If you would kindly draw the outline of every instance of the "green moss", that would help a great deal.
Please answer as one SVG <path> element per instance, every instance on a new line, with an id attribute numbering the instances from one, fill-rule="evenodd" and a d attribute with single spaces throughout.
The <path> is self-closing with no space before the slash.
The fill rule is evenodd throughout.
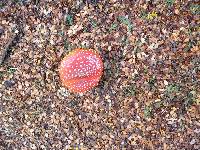
<path id="1" fill-rule="evenodd" d="M 192 4 L 190 7 L 190 11 L 193 13 L 191 14 L 198 15 L 200 14 L 200 5 L 196 4 Z"/>
<path id="2" fill-rule="evenodd" d="M 133 26 L 130 20 L 124 16 L 119 16 L 118 19 L 119 21 L 128 27 L 128 32 L 131 32 L 133 28 Z"/>
<path id="3" fill-rule="evenodd" d="M 165 0 L 165 2 L 167 5 L 167 6 L 171 7 L 175 2 L 175 0 Z"/>
<path id="4" fill-rule="evenodd" d="M 116 30 L 116 29 L 118 25 L 117 23 L 115 23 L 111 24 L 111 27 L 109 29 L 109 31 Z"/>
<path id="5" fill-rule="evenodd" d="M 150 118 L 152 115 L 152 109 L 153 109 L 151 105 L 147 106 L 145 106 L 144 111 L 144 117 L 146 118 Z"/>
<path id="6" fill-rule="evenodd" d="M 72 26 L 74 21 L 73 20 L 73 15 L 67 14 L 66 19 L 66 25 L 71 26 Z"/>

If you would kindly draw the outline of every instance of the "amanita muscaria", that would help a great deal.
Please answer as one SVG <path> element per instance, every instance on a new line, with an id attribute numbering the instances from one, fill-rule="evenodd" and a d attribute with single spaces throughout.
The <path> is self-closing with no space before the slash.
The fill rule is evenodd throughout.
<path id="1" fill-rule="evenodd" d="M 94 87 L 97 86 L 100 79 L 103 73 L 103 64 L 102 60 L 100 56 L 95 50 L 89 49 L 85 49 L 79 48 L 81 49 L 76 49 L 71 52 L 66 56 L 64 58 L 61 62 L 59 70 L 60 78 L 62 82 L 70 91 L 78 93 L 82 93 L 89 90 Z"/>

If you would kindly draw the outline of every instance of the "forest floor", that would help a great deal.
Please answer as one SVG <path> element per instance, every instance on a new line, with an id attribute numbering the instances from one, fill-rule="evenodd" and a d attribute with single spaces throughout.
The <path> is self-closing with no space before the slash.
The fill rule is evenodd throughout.
<path id="1" fill-rule="evenodd" d="M 98 149 L 107 150 L 113 149 L 132 150 L 200 150 L 200 38 L 200 19 L 200 5 L 193 1 L 158 0 L 146 2 L 142 0 L 129 1 L 111 0 L 107 1 L 101 0 L 89 0 L 85 2 L 74 0 L 61 0 L 57 1 L 49 0 L 1 0 L 0 5 L 0 122 L 0 150 L 13 150 L 48 149 L 56 150 L 79 149 L 94 150 Z M 66 54 L 72 50 L 79 47 L 92 48 L 98 51 L 103 58 L 104 66 L 104 74 L 98 86 L 83 94 L 73 94 L 64 87 L 59 79 L 58 70 L 59 63 Z"/>

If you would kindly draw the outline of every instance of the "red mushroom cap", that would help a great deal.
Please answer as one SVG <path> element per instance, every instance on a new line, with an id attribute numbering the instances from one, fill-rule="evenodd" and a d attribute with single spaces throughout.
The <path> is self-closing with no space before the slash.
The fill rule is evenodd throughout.
<path id="1" fill-rule="evenodd" d="M 99 54 L 95 51 L 91 49 L 75 49 L 66 56 L 65 56 L 60 65 L 59 74 L 60 74 L 60 78 L 62 82 L 69 90 L 73 92 L 82 93 L 89 90 L 97 85 L 103 73 L 103 63 L 101 58 Z"/>

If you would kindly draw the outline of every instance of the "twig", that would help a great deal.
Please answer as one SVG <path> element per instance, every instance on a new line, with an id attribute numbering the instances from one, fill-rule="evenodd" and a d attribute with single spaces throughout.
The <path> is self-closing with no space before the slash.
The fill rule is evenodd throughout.
<path id="1" fill-rule="evenodd" d="M 18 43 L 19 41 L 22 37 L 24 34 L 23 28 L 23 24 L 25 20 L 24 19 L 24 14 L 21 18 L 21 16 L 17 17 L 18 18 L 14 21 L 16 22 L 18 26 L 17 28 L 18 32 L 14 33 L 8 41 L 8 42 L 3 48 L 0 52 L 0 65 L 3 64 L 3 63 L 8 56 L 9 58 L 9 56 L 11 52 L 12 47 L 16 45 L 17 41 Z"/>
<path id="2" fill-rule="evenodd" d="M 17 36 L 17 34 L 14 34 L 9 40 L 2 50 L 0 52 L 0 66 L 4 61 L 5 59 L 8 54 L 8 53 L 10 50 L 10 49 L 14 43 L 15 40 Z"/>

